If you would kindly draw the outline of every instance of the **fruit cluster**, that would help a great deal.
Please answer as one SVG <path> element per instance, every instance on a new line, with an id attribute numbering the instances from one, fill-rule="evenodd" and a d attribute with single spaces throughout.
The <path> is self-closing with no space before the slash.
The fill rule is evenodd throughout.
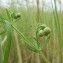
<path id="1" fill-rule="evenodd" d="M 44 36 L 48 36 L 50 34 L 51 30 L 51 29 L 44 24 L 43 24 L 39 26 L 38 31 L 38 36 L 40 37 Z"/>
<path id="2" fill-rule="evenodd" d="M 20 18 L 21 17 L 20 13 L 17 13 L 14 17 L 14 19 Z"/>
<path id="3" fill-rule="evenodd" d="M 11 16 L 13 19 L 17 19 L 21 17 L 21 15 L 22 14 L 13 12 L 12 11 Z"/>

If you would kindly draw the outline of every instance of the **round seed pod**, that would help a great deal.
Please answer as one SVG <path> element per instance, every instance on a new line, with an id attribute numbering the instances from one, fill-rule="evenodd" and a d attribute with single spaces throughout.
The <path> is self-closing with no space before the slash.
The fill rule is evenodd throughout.
<path id="1" fill-rule="evenodd" d="M 14 19 L 17 19 L 21 17 L 20 13 L 17 13 L 14 17 Z"/>
<path id="2" fill-rule="evenodd" d="M 17 13 L 16 17 L 17 15 L 17 18 L 21 17 L 21 14 L 19 13 Z"/>
<path id="3" fill-rule="evenodd" d="M 14 16 L 14 19 L 17 19 L 17 16 Z"/>
<path id="4" fill-rule="evenodd" d="M 44 31 L 43 30 L 39 30 L 38 33 L 39 38 L 40 37 L 44 36 Z"/>
<path id="5" fill-rule="evenodd" d="M 40 25 L 40 29 L 43 30 L 45 30 L 43 29 L 47 26 L 45 24 L 41 24 L 43 25 Z"/>
<path id="6" fill-rule="evenodd" d="M 47 28 L 44 28 L 44 34 L 46 37 L 49 33 L 50 35 L 51 29 L 49 27 L 45 27 Z"/>

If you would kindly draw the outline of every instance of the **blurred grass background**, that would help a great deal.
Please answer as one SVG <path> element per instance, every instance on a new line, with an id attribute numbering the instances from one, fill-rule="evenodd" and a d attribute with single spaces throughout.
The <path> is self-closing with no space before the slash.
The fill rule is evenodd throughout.
<path id="1" fill-rule="evenodd" d="M 62 61 L 63 57 L 63 20 L 62 22 L 63 18 L 63 11 L 61 11 L 61 10 L 61 6 L 59 11 L 57 11 L 56 3 L 56 0 L 54 0 L 55 10 L 53 8 L 52 0 L 51 2 L 52 8 L 50 12 L 50 10 L 48 11 L 44 11 L 45 7 L 46 8 L 44 3 L 46 3 L 42 0 L 43 5 L 42 3 L 42 7 L 41 9 L 39 5 L 40 5 L 39 1 L 41 0 L 36 0 L 36 6 L 37 4 L 36 8 L 33 3 L 33 0 L 32 2 L 32 6 L 30 5 L 29 0 L 25 0 L 26 4 L 26 6 L 25 8 L 23 4 L 22 6 L 22 2 L 24 1 L 18 2 L 20 1 L 16 0 L 16 3 L 15 0 L 8 0 L 12 2 L 10 4 L 9 2 L 7 3 L 11 6 L 7 8 L 11 10 L 11 11 L 15 10 L 17 14 L 18 13 L 21 13 L 21 19 L 14 23 L 14 24 L 25 36 L 30 37 L 35 36 L 35 32 L 34 27 L 37 23 L 40 23 L 45 24 L 51 28 L 51 36 L 50 41 L 44 49 L 42 50 L 47 58 L 48 58 L 51 63 L 63 63 L 63 59 Z M 9 59 L 8 63 L 39 63 L 37 62 L 41 63 L 45 63 L 43 59 L 40 58 L 42 57 L 37 56 L 39 55 L 34 53 L 34 52 L 27 50 L 24 46 L 22 37 L 20 37 L 20 36 L 17 32 L 13 31 L 13 40 L 12 40 L 13 42 L 11 48 L 10 56 Z M 0 6 L 0 13 L 4 16 L 6 16 L 5 8 Z M 2 49 L 3 49 L 2 55 L 3 53 L 4 55 L 5 45 L 7 44 L 5 44 Z M 1 40 L 0 38 L 0 41 L 5 37 L 0 36 Z M 15 6 L 15 5 L 19 4 L 20 7 Z M 60 4 L 61 5 L 61 1 L 59 0 L 58 1 Z M 40 40 L 43 42 L 44 40 L 44 38 Z"/>

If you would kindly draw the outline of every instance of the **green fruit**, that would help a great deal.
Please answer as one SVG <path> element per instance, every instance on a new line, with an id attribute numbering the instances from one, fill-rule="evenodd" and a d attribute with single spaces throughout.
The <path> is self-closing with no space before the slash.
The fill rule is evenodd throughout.
<path id="1" fill-rule="evenodd" d="M 49 33 L 50 35 L 51 29 L 48 27 L 44 28 L 44 30 L 45 35 L 46 37 Z"/>
<path id="2" fill-rule="evenodd" d="M 17 16 L 14 16 L 14 19 L 17 19 Z"/>
<path id="3" fill-rule="evenodd" d="M 43 30 L 39 30 L 38 32 L 38 36 L 41 37 L 44 35 L 44 31 Z"/>
<path id="4" fill-rule="evenodd" d="M 16 17 L 17 15 L 17 18 L 21 17 L 21 14 L 19 13 L 17 13 Z"/>
<path id="5" fill-rule="evenodd" d="M 17 13 L 14 17 L 14 19 L 17 19 L 21 17 L 20 13 Z"/>
<path id="6" fill-rule="evenodd" d="M 40 29 L 43 30 L 45 30 L 43 29 L 47 26 L 45 24 L 41 24 L 43 25 L 40 25 Z"/>

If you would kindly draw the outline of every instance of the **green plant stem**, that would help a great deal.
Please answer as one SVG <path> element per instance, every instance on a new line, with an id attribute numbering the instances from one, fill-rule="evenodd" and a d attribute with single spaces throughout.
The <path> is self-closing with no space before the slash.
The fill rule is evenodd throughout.
<path id="1" fill-rule="evenodd" d="M 19 61 L 18 59 L 18 63 L 22 63 L 22 58 L 21 51 L 19 45 L 17 34 L 15 30 L 14 31 L 15 41 L 17 49 L 17 53 Z"/>
<path id="2" fill-rule="evenodd" d="M 28 39 L 18 30 L 15 26 L 11 25 L 22 37 L 26 40 Z"/>
<path id="3" fill-rule="evenodd" d="M 46 63 L 50 63 L 48 59 L 46 58 L 42 52 L 39 52 L 39 55 L 44 59 Z"/>
<path id="4" fill-rule="evenodd" d="M 31 63 L 34 62 L 34 52 L 31 52 Z"/>
<path id="5" fill-rule="evenodd" d="M 6 41 L 7 37 L 6 35 L 1 43 L 1 48 L 3 46 Z"/>
<path id="6" fill-rule="evenodd" d="M 0 63 L 2 63 L 2 52 L 1 41 L 1 35 L 0 37 Z"/>
<path id="7" fill-rule="evenodd" d="M 35 54 L 36 63 L 40 63 L 40 60 L 39 55 L 40 54 L 36 53 Z"/>
<path id="8" fill-rule="evenodd" d="M 37 0 L 37 24 L 40 20 L 40 13 L 39 4 L 39 0 Z"/>
<path id="9" fill-rule="evenodd" d="M 7 41 L 6 50 L 4 56 L 3 63 L 8 63 L 8 59 L 10 54 L 10 50 L 12 41 L 12 30 L 11 25 L 9 21 L 5 21 L 6 25 L 7 37 Z"/>
<path id="10" fill-rule="evenodd" d="M 36 31 L 36 38 L 37 46 L 40 47 L 38 46 L 39 42 L 38 43 L 39 39 L 38 34 L 37 36 L 38 31 Z"/>
<path id="11" fill-rule="evenodd" d="M 54 0 L 55 10 L 55 12 L 53 12 L 54 17 L 55 21 L 54 22 L 55 26 L 55 30 L 56 36 L 58 40 L 59 44 L 60 52 L 59 51 L 60 56 L 60 60 L 61 62 L 60 63 L 62 62 L 62 52 L 61 43 L 62 39 L 61 34 L 60 24 L 59 21 L 60 23 L 58 14 L 57 9 L 56 0 Z M 53 9 L 53 4 L 52 7 Z"/>

